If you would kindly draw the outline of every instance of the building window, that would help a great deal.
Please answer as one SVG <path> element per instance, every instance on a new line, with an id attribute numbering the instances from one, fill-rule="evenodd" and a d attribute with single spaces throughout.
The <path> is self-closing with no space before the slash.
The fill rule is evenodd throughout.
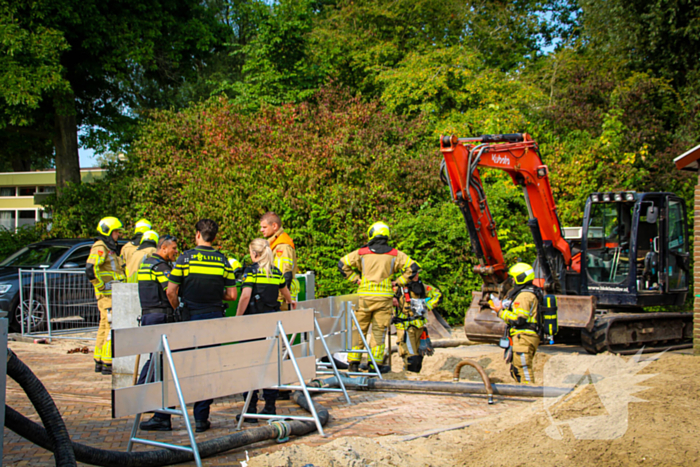
<path id="1" fill-rule="evenodd" d="M 37 190 L 37 193 L 55 193 L 56 191 L 56 186 L 39 186 Z"/>
<path id="2" fill-rule="evenodd" d="M 4 210 L 0 212 L 0 228 L 5 228 L 3 229 L 14 231 L 15 229 L 15 216 L 16 214 L 14 210 Z"/>
<path id="3" fill-rule="evenodd" d="M 18 214 L 17 229 L 25 226 L 32 226 L 36 224 L 36 210 L 19 210 Z"/>
<path id="4" fill-rule="evenodd" d="M 0 187 L 0 196 L 5 197 L 12 197 L 16 196 L 16 187 L 12 186 L 14 187 Z"/>
<path id="5" fill-rule="evenodd" d="M 30 186 L 32 187 L 19 187 L 19 192 L 18 196 L 32 196 L 34 195 L 36 191 L 36 187 L 34 186 Z"/>

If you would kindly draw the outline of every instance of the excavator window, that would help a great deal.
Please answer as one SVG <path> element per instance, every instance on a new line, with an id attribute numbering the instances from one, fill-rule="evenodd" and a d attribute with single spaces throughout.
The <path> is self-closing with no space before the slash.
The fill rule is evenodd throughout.
<path id="1" fill-rule="evenodd" d="M 669 290 L 677 290 L 687 288 L 687 272 L 683 263 L 683 257 L 687 255 L 687 246 L 685 218 L 681 201 L 670 199 L 668 206 L 668 279 L 669 281 L 668 286 Z"/>
<path id="2" fill-rule="evenodd" d="M 591 214 L 586 238 L 587 242 L 586 261 L 589 277 L 592 281 L 600 283 L 623 283 L 628 277 L 630 269 L 629 263 L 630 241 L 633 208 L 634 203 L 593 203 L 591 210 Z"/>

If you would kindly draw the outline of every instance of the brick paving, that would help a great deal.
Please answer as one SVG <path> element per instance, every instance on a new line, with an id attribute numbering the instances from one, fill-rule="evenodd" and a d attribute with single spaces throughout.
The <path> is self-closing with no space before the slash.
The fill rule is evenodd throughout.
<path id="1" fill-rule="evenodd" d="M 353 405 L 347 405 L 341 393 L 325 393 L 314 399 L 329 410 L 331 418 L 324 428 L 327 438 L 314 433 L 287 442 L 317 446 L 343 436 L 377 437 L 391 435 L 416 435 L 435 429 L 457 425 L 464 422 L 499 413 L 526 402 L 514 400 L 498 400 L 496 404 L 488 406 L 484 397 L 472 396 L 350 391 L 350 395 Z M 73 440 L 98 448 L 125 451 L 134 418 L 111 419 L 111 378 L 94 373 L 91 354 L 70 354 L 42 345 L 11 343 L 11 347 L 42 381 L 53 397 L 64 419 Z M 55 465 L 51 454 L 5 428 L 3 465 Z M 215 400 L 211 410 L 212 429 L 205 433 L 196 435 L 198 442 L 227 435 L 235 431 L 235 415 L 241 411 L 244 402 L 240 395 Z M 266 441 L 218 455 L 203 461 L 204 465 L 219 466 L 240 466 L 247 450 L 250 457 L 285 446 L 274 441 Z M 38 417 L 23 391 L 13 380 L 7 379 L 7 404 L 40 424 Z M 139 432 L 140 437 L 166 442 L 187 443 L 187 435 L 181 418 L 173 416 L 173 432 Z M 290 401 L 278 401 L 278 414 L 306 414 Z M 147 450 L 155 448 L 137 444 L 135 450 Z"/>

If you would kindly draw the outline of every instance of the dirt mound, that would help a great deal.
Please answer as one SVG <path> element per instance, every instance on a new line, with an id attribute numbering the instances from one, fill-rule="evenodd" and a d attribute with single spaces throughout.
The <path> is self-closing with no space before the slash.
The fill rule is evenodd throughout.
<path id="1" fill-rule="evenodd" d="M 664 354 L 654 361 L 648 355 L 637 359 L 606 354 L 593 357 L 578 354 L 550 355 L 539 354 L 534 367 L 538 383 L 563 385 L 574 389 L 571 393 L 560 398 L 539 400 L 526 408 L 517 408 L 485 420 L 476 421 L 468 427 L 413 440 L 394 436 L 370 439 L 354 437 L 341 438 L 319 447 L 296 445 L 250 460 L 249 467 L 302 466 L 310 464 L 317 467 L 364 466 L 515 465 L 521 466 L 538 465 L 697 465 L 700 459 L 700 393 L 700 358 L 682 354 Z M 440 349 L 433 358 L 426 360 L 421 379 L 450 380 L 455 365 L 463 358 L 468 357 L 479 361 L 495 382 L 511 382 L 499 351 L 490 350 L 479 355 L 476 348 Z M 462 371 L 462 380 L 478 380 L 476 373 L 470 375 L 471 368 Z M 390 375 L 395 379 L 407 376 L 401 372 Z"/>

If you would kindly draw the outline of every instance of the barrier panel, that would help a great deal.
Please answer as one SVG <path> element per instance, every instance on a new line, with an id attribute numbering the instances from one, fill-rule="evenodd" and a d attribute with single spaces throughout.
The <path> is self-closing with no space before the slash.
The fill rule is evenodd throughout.
<path id="1" fill-rule="evenodd" d="M 19 287 L 20 321 L 22 335 L 37 337 L 61 338 L 65 334 L 97 330 L 100 317 L 93 285 L 88 281 L 84 270 L 19 269 Z M 84 338 L 92 340 L 95 338 Z"/>
<path id="2" fill-rule="evenodd" d="M 321 435 L 325 435 L 304 380 L 315 377 L 316 367 L 312 346 L 305 338 L 300 344 L 292 346 L 286 334 L 313 335 L 315 327 L 314 311 L 309 309 L 239 317 L 165 324 L 112 330 L 113 357 L 117 358 L 148 353 L 152 354 L 147 381 L 154 381 L 141 385 L 112 389 L 112 418 L 136 415 L 127 451 L 131 451 L 134 443 L 192 451 L 199 467 L 201 462 L 186 407 L 186 403 L 249 392 L 239 424 L 246 418 L 287 418 L 314 421 Z M 245 413 L 253 390 L 275 387 L 301 389 L 307 399 L 312 413 L 312 417 L 255 415 Z M 141 439 L 136 436 L 142 412 L 160 412 L 183 416 L 190 440 L 190 446 L 182 446 Z M 167 408 L 176 405 L 180 410 Z"/>

